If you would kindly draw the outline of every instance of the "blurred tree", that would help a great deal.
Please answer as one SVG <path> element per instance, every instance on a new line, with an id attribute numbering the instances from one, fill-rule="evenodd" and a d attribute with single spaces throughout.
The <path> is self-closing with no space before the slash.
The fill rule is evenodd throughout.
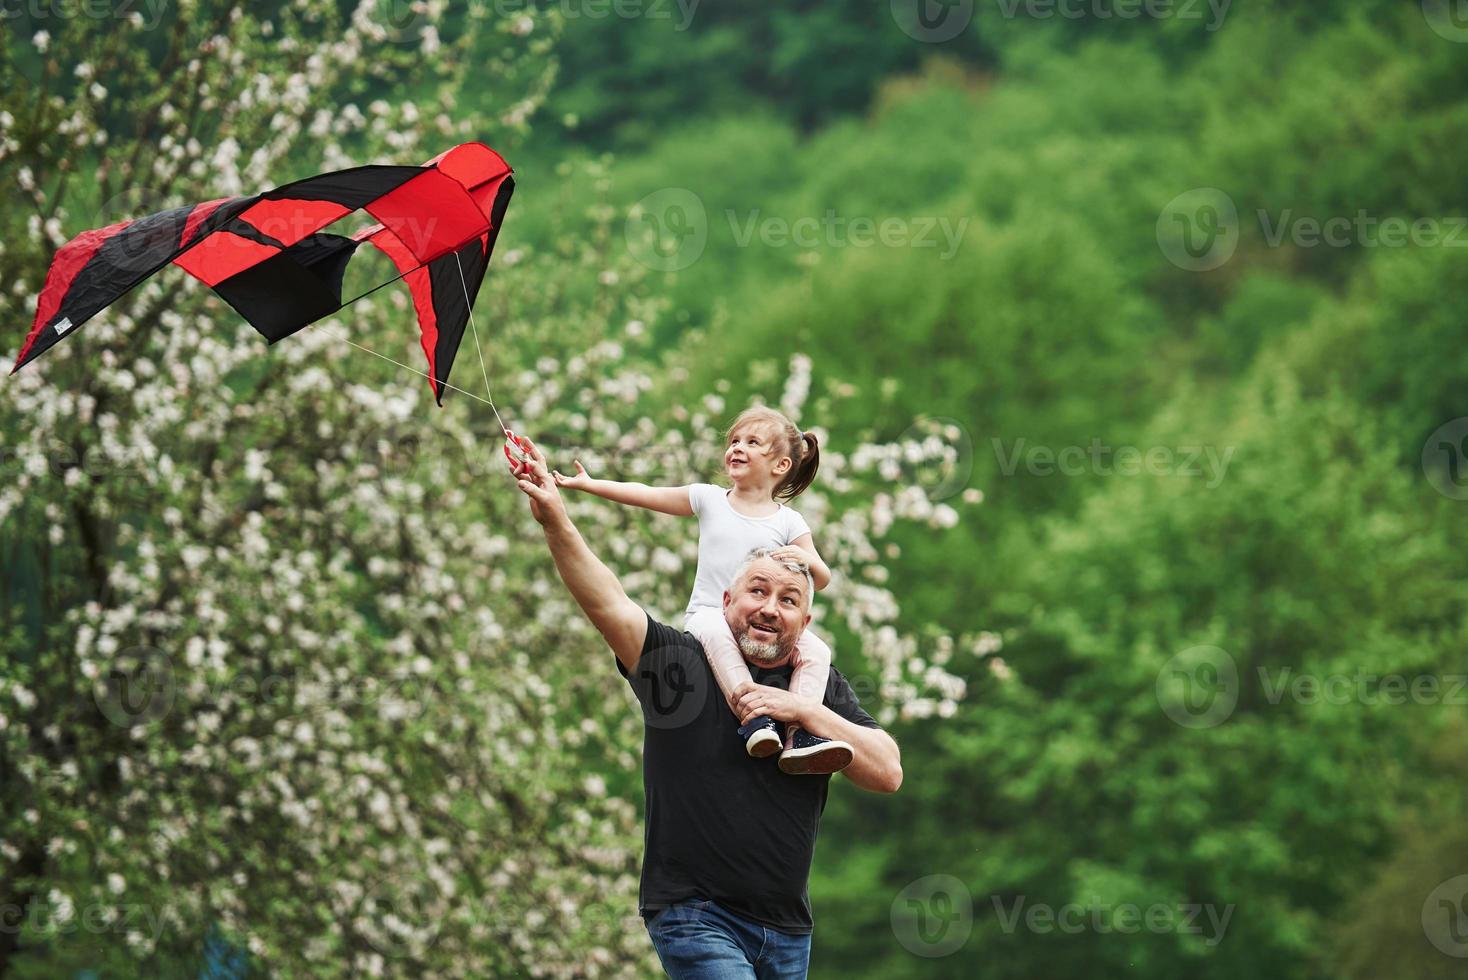
<path id="1" fill-rule="evenodd" d="M 275 975 L 646 975 L 654 960 L 636 913 L 638 716 L 601 643 L 558 585 L 528 511 L 503 476 L 494 419 L 462 396 L 438 413 L 420 381 L 342 343 L 342 334 L 402 363 L 416 363 L 416 328 L 403 291 L 384 291 L 267 353 L 259 337 L 210 294 L 165 271 L 4 387 L 0 420 L 11 435 L 0 502 L 6 567 L 0 688 L 0 908 L 25 911 L 21 925 L 0 932 L 0 972 L 19 977 L 188 974 L 228 942 Z M 27 322 L 51 251 L 70 234 L 136 213 L 281 182 L 295 172 L 371 159 L 418 161 L 446 143 L 524 124 L 535 103 L 517 102 L 496 119 L 433 113 L 409 101 L 352 101 L 410 68 L 415 90 L 437 78 L 440 105 L 465 84 L 471 36 L 439 35 L 431 12 L 358 7 L 347 20 L 319 3 L 271 15 L 171 7 L 163 24 L 62 21 L 45 37 L 8 36 L 0 171 L 27 199 L 2 230 L 6 321 Z M 538 247 L 504 242 L 480 305 L 501 398 L 547 445 L 633 479 L 712 477 L 723 408 L 656 422 L 639 413 L 638 397 L 652 385 L 636 351 L 665 305 L 647 291 L 648 270 L 613 251 L 610 218 Z M 695 551 L 691 533 L 593 503 L 577 509 L 588 535 L 639 599 L 666 618 L 682 605 Z M 869 646 L 867 663 L 895 684 L 912 673 L 890 594 L 868 585 L 833 594 L 828 610 Z M 474 82 L 534 88 L 545 63 L 535 24 L 498 23 L 503 58 L 474 64 Z M 835 567 L 857 582 L 879 557 L 869 519 L 811 501 L 845 543 Z M 956 680 L 941 692 L 911 686 L 913 701 L 961 696 Z M 911 519 L 945 521 L 947 507 L 906 513 Z"/>

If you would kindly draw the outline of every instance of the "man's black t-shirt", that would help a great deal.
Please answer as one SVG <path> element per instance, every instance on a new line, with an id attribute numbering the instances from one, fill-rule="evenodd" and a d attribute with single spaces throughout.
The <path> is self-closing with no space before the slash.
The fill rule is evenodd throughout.
<path id="1" fill-rule="evenodd" d="M 739 915 L 787 933 L 809 934 L 813 924 L 807 891 L 808 876 L 830 776 L 784 774 L 777 768 L 777 756 L 759 760 L 748 756 L 736 731 L 738 722 L 718 688 L 700 642 L 690 634 L 675 630 L 648 617 L 647 635 L 638 664 L 630 675 L 618 661 L 618 668 L 635 691 L 644 713 L 645 848 L 639 908 L 646 918 L 672 903 L 710 899 Z M 870 728 L 880 727 L 861 707 L 845 678 L 833 667 L 824 700 L 825 706 L 853 723 Z M 788 689 L 791 667 L 751 670 L 756 683 Z"/>

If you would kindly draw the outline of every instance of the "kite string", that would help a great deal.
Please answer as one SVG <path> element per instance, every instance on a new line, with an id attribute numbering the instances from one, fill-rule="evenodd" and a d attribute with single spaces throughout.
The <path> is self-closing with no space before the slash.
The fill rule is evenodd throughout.
<path id="1" fill-rule="evenodd" d="M 409 365 L 394 359 L 353 341 L 349 338 L 326 327 L 318 324 L 316 329 L 348 344 L 356 348 L 434 382 L 432 376 Z M 493 403 L 473 393 L 450 384 L 446 382 L 436 382 L 444 387 L 461 393 L 482 403 L 490 404 L 493 409 Z"/>
<path id="2" fill-rule="evenodd" d="M 474 320 L 472 306 L 467 293 L 467 285 L 464 275 L 460 255 L 456 250 L 455 255 L 460 275 L 462 288 L 477 353 L 488 398 L 488 402 L 505 434 L 509 436 L 509 431 L 494 404 L 486 367 L 477 332 L 477 326 Z"/>
<path id="3" fill-rule="evenodd" d="M 466 390 L 444 381 L 439 381 L 432 376 L 409 365 L 373 350 L 319 324 L 317 328 L 323 332 L 356 348 L 429 380 L 433 383 L 460 393 L 490 406 L 503 432 L 510 433 L 492 399 L 492 392 L 472 310 L 467 291 L 467 285 L 459 254 L 454 252 L 461 279 L 461 287 L 464 297 L 488 398 L 482 398 Z M 407 275 L 403 273 L 388 282 L 381 284 L 348 302 L 354 302 Z"/>

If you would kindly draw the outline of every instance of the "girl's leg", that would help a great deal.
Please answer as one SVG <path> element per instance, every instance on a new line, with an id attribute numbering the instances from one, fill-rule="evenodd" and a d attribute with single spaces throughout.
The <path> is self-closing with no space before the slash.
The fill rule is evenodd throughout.
<path id="1" fill-rule="evenodd" d="M 696 637 L 703 646 L 716 681 L 727 702 L 733 707 L 733 693 L 743 683 L 752 683 L 752 676 L 721 610 L 707 607 L 688 616 L 685 622 L 685 629 Z"/>
<path id="2" fill-rule="evenodd" d="M 840 770 L 850 763 L 853 757 L 853 750 L 847 742 L 813 735 L 794 724 L 786 725 L 786 743 L 779 762 L 780 770 L 792 774 L 829 774 Z M 817 703 L 823 703 L 828 681 L 832 656 L 829 646 L 808 629 L 799 638 L 797 662 L 791 678 L 790 691 L 799 698 Z"/>
<path id="3" fill-rule="evenodd" d="M 713 674 L 727 703 L 734 711 L 733 694 L 744 683 L 752 683 L 753 679 L 721 609 L 702 609 L 687 617 L 684 628 L 696 637 L 703 646 Z M 744 741 L 746 752 L 752 757 L 763 758 L 778 752 L 781 744 L 774 720 L 766 716 L 761 716 L 738 728 L 739 734 Z"/>
<path id="4" fill-rule="evenodd" d="M 806 629 L 798 640 L 796 664 L 791 679 L 790 690 L 796 697 L 822 704 L 826 692 L 832 660 L 832 652 L 829 646 L 810 629 Z"/>

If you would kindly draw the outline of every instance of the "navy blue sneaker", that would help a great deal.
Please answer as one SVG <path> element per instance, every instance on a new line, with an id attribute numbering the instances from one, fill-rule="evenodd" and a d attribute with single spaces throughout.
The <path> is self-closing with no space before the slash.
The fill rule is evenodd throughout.
<path id="1" fill-rule="evenodd" d="M 782 742 L 777 727 L 777 722 L 766 714 L 751 719 L 748 723 L 739 727 L 738 732 L 745 743 L 746 752 L 753 758 L 766 758 L 780 751 Z"/>
<path id="2" fill-rule="evenodd" d="M 794 729 L 789 745 L 781 754 L 778 765 L 780 770 L 788 774 L 829 774 L 837 772 L 849 765 L 853 758 L 853 750 L 847 742 L 815 736 L 801 729 Z"/>

